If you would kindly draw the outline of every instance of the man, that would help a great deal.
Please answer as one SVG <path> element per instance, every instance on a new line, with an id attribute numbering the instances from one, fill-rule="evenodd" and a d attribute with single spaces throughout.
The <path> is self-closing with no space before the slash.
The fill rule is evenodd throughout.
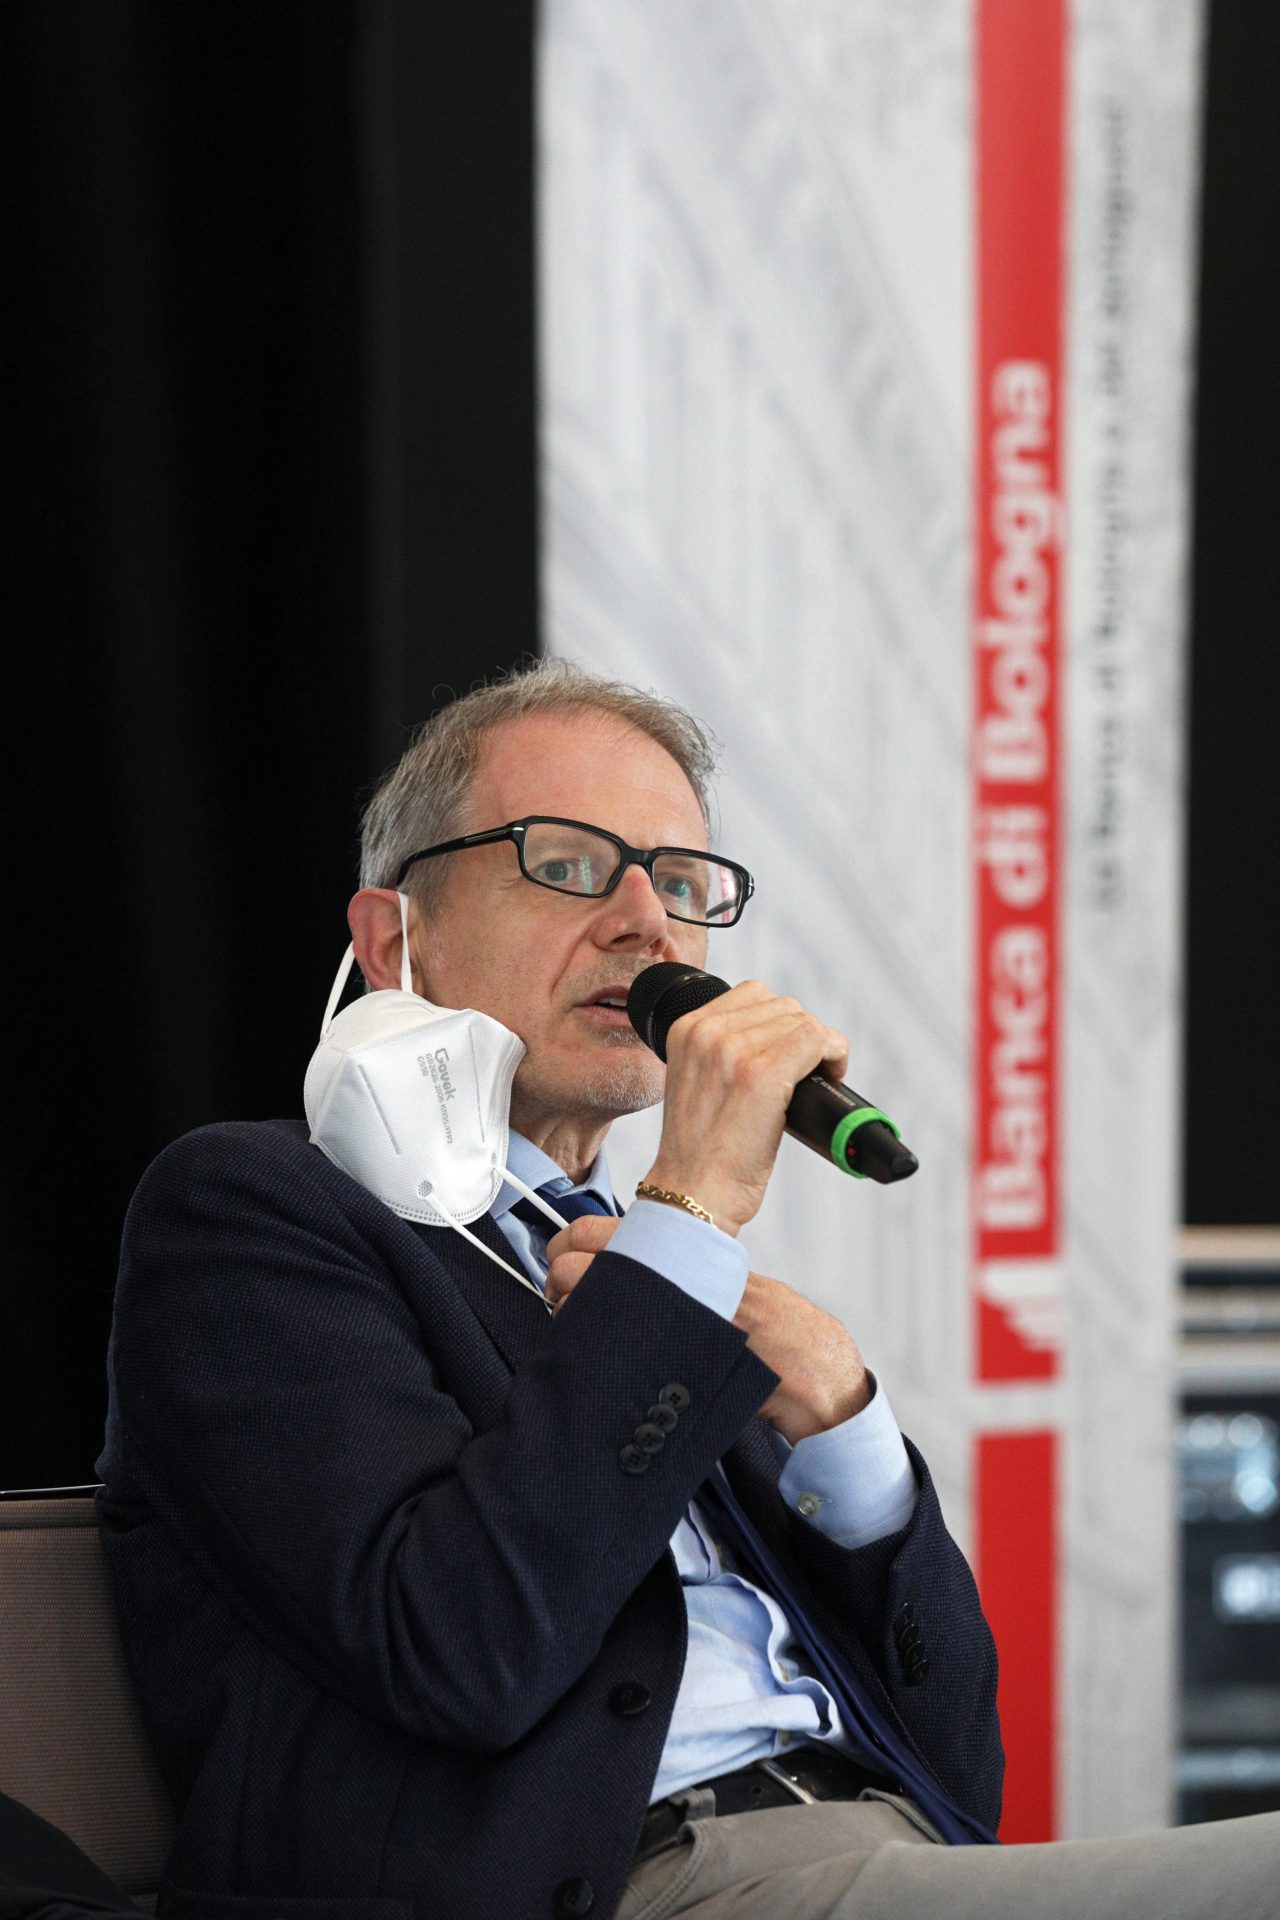
<path id="1" fill-rule="evenodd" d="M 709 926 L 732 922 L 750 890 L 745 873 L 706 854 L 707 742 L 690 720 L 664 704 L 556 664 L 449 708 L 383 785 L 366 818 L 363 884 L 349 911 L 356 956 L 371 989 L 400 985 L 404 888 L 413 989 L 440 1006 L 479 1008 L 517 1033 L 527 1049 L 511 1090 L 511 1172 L 567 1214 L 577 1193 L 600 1203 L 548 1242 L 508 1185 L 473 1232 L 543 1287 L 553 1312 L 450 1231 L 400 1219 L 287 1124 L 209 1128 L 175 1144 L 146 1175 L 126 1228 L 113 1338 L 102 1521 L 138 1694 L 181 1818 L 160 1912 L 198 1916 L 551 1915 L 912 1915 L 1076 1911 L 1075 1896 L 1031 1850 L 940 1844 L 938 1821 L 995 1827 L 1001 1774 L 992 1647 L 967 1568 L 945 1531 L 923 1459 L 902 1438 L 849 1333 L 787 1285 L 750 1272 L 739 1241 L 766 1192 L 794 1083 L 820 1063 L 844 1075 L 844 1037 L 758 982 L 743 985 L 673 1026 L 665 1072 L 618 1011 L 635 976 L 657 960 L 704 962 Z M 663 1100 L 658 1159 L 623 1220 L 612 1216 L 602 1143 L 613 1118 Z M 1107 1852 L 1089 1910 L 1134 1912 L 1143 1860 Z M 1204 1890 L 1187 1847 L 1176 1887 Z"/>

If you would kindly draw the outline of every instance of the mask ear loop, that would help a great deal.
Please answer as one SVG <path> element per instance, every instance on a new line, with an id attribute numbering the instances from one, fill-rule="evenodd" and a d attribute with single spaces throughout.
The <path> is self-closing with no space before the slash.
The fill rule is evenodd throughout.
<path id="1" fill-rule="evenodd" d="M 527 1276 L 519 1272 L 452 1216 L 442 1203 L 432 1187 L 428 1184 L 426 1195 L 431 1205 L 445 1220 L 449 1226 L 506 1272 L 535 1294 L 545 1307 L 551 1309 L 542 1292 Z"/>
<path id="2" fill-rule="evenodd" d="M 353 941 L 348 946 L 334 981 L 321 1023 L 321 1037 L 327 1032 L 348 979 L 355 959 Z M 408 897 L 398 892 L 402 937 L 400 980 L 400 991 L 412 992 L 412 977 L 408 938 Z"/>
<path id="3" fill-rule="evenodd" d="M 412 993 L 412 973 L 409 952 L 408 921 L 408 897 L 402 892 L 398 892 L 402 935 L 402 946 L 400 976 L 400 991 L 407 993 Z"/>
<path id="4" fill-rule="evenodd" d="M 544 1197 L 528 1186 L 508 1169 L 503 1168 L 504 1177 L 513 1186 L 558 1228 L 564 1228 L 569 1224 Z"/>
<path id="5" fill-rule="evenodd" d="M 348 947 L 336 975 L 322 1019 L 321 1030 L 321 1038 L 327 1032 L 333 1018 L 336 1007 L 348 980 L 355 958 L 353 942 Z"/>

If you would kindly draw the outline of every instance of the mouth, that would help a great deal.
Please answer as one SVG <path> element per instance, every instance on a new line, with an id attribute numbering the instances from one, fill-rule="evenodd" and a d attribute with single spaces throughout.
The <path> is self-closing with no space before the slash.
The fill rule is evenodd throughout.
<path id="1" fill-rule="evenodd" d="M 631 1024 L 626 1008 L 629 984 L 603 988 L 578 1004 L 574 1011 L 589 1019 L 594 1025 L 631 1031 Z"/>

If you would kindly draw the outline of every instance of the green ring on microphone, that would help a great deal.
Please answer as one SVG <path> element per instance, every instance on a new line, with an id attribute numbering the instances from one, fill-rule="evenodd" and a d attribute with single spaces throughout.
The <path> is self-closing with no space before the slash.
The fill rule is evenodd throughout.
<path id="1" fill-rule="evenodd" d="M 881 1110 L 870 1106 L 866 1106 L 851 1111 L 840 1120 L 833 1132 L 830 1143 L 831 1157 L 842 1170 L 855 1178 L 864 1179 L 870 1176 L 858 1171 L 850 1165 L 846 1156 L 846 1150 L 849 1139 L 860 1127 L 873 1120 L 880 1121 L 888 1127 L 897 1139 L 901 1139 L 900 1129 L 888 1115 Z"/>

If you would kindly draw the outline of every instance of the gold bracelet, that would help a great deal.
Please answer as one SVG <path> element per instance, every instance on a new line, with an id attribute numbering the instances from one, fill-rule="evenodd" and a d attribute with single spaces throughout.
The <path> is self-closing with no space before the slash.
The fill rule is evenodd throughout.
<path id="1" fill-rule="evenodd" d="M 656 1186 L 647 1181 L 641 1181 L 636 1188 L 636 1196 L 662 1202 L 680 1207 L 710 1226 L 715 1224 L 712 1214 L 690 1196 Z"/>

